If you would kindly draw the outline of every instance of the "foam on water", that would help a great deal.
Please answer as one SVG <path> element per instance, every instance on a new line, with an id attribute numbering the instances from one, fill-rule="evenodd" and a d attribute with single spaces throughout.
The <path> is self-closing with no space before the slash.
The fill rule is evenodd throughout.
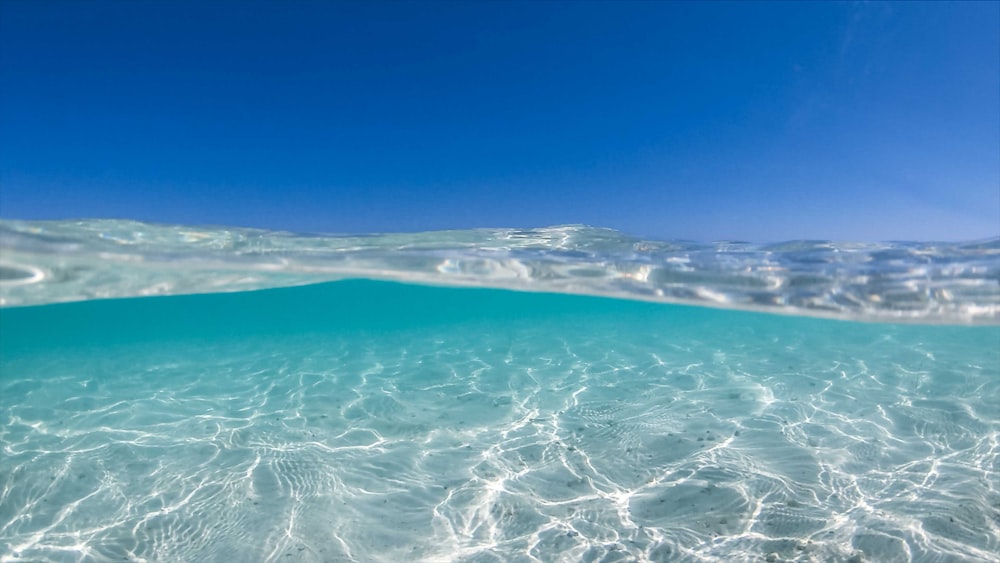
<path id="1" fill-rule="evenodd" d="M 476 275 L 466 267 L 462 285 L 530 288 L 606 294 L 641 287 L 729 295 L 721 304 L 747 305 L 736 278 L 760 279 L 763 260 L 785 265 L 782 298 L 766 306 L 781 312 L 810 310 L 793 287 L 855 287 L 835 274 L 867 263 L 869 279 L 910 279 L 903 287 L 936 287 L 883 311 L 870 303 L 820 311 L 869 320 L 896 316 L 924 324 L 864 323 L 554 293 L 513 292 L 481 287 L 448 288 L 363 280 L 311 284 L 352 270 L 406 280 L 423 271 L 438 284 L 451 273 L 442 264 L 468 264 L 487 239 L 502 247 L 497 231 L 345 238 L 287 237 L 300 245 L 343 242 L 344 263 L 331 250 L 316 250 L 316 272 L 305 267 L 310 250 L 287 251 L 280 266 L 267 271 L 268 252 L 248 253 L 192 235 L 190 245 L 173 239 L 180 227 L 127 235 L 107 229 L 91 239 L 84 224 L 5 224 L 0 289 L 6 304 L 51 303 L 0 309 L 0 561 L 760 561 L 898 561 L 991 560 L 1000 549 L 1000 327 L 996 326 L 997 245 L 890 245 L 892 250 L 799 243 L 730 253 L 723 245 L 625 252 L 620 234 L 571 227 L 533 232 L 535 249 L 521 253 L 511 242 Z M 647 259 L 649 272 L 668 271 L 683 252 L 700 268 L 682 281 L 624 281 L 620 273 Z M 291 288 L 133 299 L 91 299 L 153 293 L 224 291 L 286 284 L 310 284 Z M 874 304 L 900 296 L 887 281 Z M 812 270 L 815 284 L 787 282 Z M 808 303 L 839 303 L 831 292 Z"/>

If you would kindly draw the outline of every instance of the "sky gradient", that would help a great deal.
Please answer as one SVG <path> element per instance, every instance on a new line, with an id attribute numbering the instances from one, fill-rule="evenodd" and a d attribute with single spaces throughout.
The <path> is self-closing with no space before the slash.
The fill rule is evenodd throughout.
<path id="1" fill-rule="evenodd" d="M 655 238 L 773 240 L 964 240 L 1000 236 L 1000 3 L 660 3 L 480 2 L 466 3 L 226 2 L 60 2 L 0 0 L 0 219 L 109 217 L 173 223 L 252 226 L 306 232 L 373 232 L 585 223 Z"/>

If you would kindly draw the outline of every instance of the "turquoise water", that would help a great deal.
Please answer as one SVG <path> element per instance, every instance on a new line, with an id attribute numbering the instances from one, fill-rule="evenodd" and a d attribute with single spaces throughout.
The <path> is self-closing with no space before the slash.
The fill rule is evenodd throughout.
<path id="1" fill-rule="evenodd" d="M 81 246 L 91 239 L 45 235 L 60 247 L 51 251 L 8 237 L 1 256 L 0 297 L 30 305 L 0 308 L 0 561 L 994 561 L 1000 551 L 1000 326 L 996 324 L 996 243 L 978 244 L 980 255 L 945 261 L 951 274 L 934 277 L 927 264 L 885 257 L 899 271 L 923 264 L 920 279 L 937 280 L 918 305 L 804 313 L 791 297 L 775 306 L 782 314 L 715 308 L 697 300 L 697 293 L 732 296 L 736 284 L 719 282 L 718 271 L 688 273 L 692 305 L 575 294 L 565 291 L 517 292 L 479 271 L 490 287 L 436 287 L 365 279 L 310 283 L 317 271 L 296 269 L 292 279 L 252 278 L 264 269 L 204 255 L 181 258 L 127 248 L 141 259 L 88 255 Z M 162 294 L 223 278 L 241 290 L 252 284 L 300 286 L 237 292 L 225 283 L 211 286 L 224 293 L 117 298 L 142 294 L 159 277 Z M 386 277 L 399 279 L 399 257 L 363 248 L 369 259 L 397 265 Z M 900 312 L 929 322 L 860 322 Z M 434 257 L 450 268 L 468 264 L 461 256 Z M 599 262 L 632 273 L 628 257 Z M 602 279 L 594 267 L 573 279 Z M 883 291 L 875 303 L 889 302 L 899 289 Z"/>

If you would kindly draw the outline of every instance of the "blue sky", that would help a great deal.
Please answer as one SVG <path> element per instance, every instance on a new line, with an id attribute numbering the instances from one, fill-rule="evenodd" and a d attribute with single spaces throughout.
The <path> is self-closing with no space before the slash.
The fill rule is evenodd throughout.
<path id="1" fill-rule="evenodd" d="M 120 217 L 171 223 L 241 225 L 314 232 L 369 232 L 586 223 L 659 238 L 718 239 L 956 240 L 1000 236 L 1000 3 L 644 3 L 500 2 L 438 3 L 244 2 L 58 2 L 0 0 L 0 218 Z"/>

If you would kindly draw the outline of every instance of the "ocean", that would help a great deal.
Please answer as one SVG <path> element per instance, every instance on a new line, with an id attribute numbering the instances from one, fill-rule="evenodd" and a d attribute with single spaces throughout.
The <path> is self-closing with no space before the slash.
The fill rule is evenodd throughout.
<path id="1" fill-rule="evenodd" d="M 644 240 L 606 229 L 577 226 L 336 236 L 94 220 L 48 222 L 0 221 L 0 561 L 469 561 L 995 561 L 1000 550 L 1000 239 L 963 243 L 697 242 Z"/>

